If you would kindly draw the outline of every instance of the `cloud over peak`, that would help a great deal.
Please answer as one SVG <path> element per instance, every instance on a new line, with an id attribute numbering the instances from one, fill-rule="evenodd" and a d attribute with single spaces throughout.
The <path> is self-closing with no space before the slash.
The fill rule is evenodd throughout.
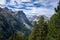
<path id="1" fill-rule="evenodd" d="M 26 15 L 32 15 L 33 13 L 34 15 L 37 14 L 37 15 L 41 15 L 42 14 L 42 15 L 49 15 L 50 16 L 51 14 L 53 14 L 54 11 L 54 8 L 57 6 L 58 0 L 3 0 L 2 1 L 0 0 L 0 7 L 8 7 L 9 9 L 12 9 L 12 10 L 23 10 L 26 13 Z M 49 14 L 50 14 L 50 15 Z"/>

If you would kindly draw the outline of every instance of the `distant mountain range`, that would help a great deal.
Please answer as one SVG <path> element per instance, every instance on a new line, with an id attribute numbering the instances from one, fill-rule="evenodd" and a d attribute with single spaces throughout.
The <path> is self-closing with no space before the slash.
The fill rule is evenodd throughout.
<path id="1" fill-rule="evenodd" d="M 31 23 L 27 18 L 23 11 L 16 11 L 12 12 L 14 11 L 7 9 L 9 8 L 4 7 L 6 8 L 0 8 L 0 38 L 3 38 L 3 40 L 7 39 L 7 38 L 17 32 L 22 32 L 26 35 L 28 35 L 29 34 L 31 30 L 33 25 Z"/>
<path id="2" fill-rule="evenodd" d="M 31 16 L 27 17 L 32 24 L 34 25 L 34 22 L 39 20 L 40 18 L 40 16 L 45 16 L 44 17 L 46 22 L 48 19 L 49 18 L 44 15 L 40 15 L 39 16 L 35 15 L 33 16 Z"/>

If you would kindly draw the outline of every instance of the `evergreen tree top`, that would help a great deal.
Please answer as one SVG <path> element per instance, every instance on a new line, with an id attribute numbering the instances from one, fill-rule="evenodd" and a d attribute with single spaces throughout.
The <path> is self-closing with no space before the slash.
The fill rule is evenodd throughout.
<path id="1" fill-rule="evenodd" d="M 58 13 L 60 13 L 60 0 L 59 0 L 57 8 L 55 8 L 55 12 Z"/>

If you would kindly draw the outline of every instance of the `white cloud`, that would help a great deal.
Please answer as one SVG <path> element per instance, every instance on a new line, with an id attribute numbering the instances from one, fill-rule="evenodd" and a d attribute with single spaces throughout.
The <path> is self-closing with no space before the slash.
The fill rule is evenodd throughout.
<path id="1" fill-rule="evenodd" d="M 0 7 L 3 8 L 6 6 L 6 0 L 0 0 Z"/>
<path id="2" fill-rule="evenodd" d="M 48 16 L 47 14 L 53 14 L 54 12 L 55 11 L 50 9 L 44 8 L 32 8 L 32 10 L 24 10 L 24 13 L 26 13 L 26 15 L 44 15 Z M 50 17 L 52 15 L 49 16 Z"/>
<path id="3" fill-rule="evenodd" d="M 43 5 L 44 5 L 44 7 L 51 5 L 51 6 L 56 7 L 56 6 L 58 2 L 58 0 L 37 0 L 33 3 L 39 3 Z"/>
<path id="4" fill-rule="evenodd" d="M 31 2 L 31 0 L 20 0 L 23 2 Z"/>
<path id="5" fill-rule="evenodd" d="M 6 0 L 0 0 L 0 4 L 3 5 L 7 4 L 6 3 Z"/>
<path id="6" fill-rule="evenodd" d="M 23 2 L 20 0 L 14 0 L 19 4 L 21 4 Z"/>
<path id="7" fill-rule="evenodd" d="M 54 8 L 57 6 L 58 2 L 53 2 L 49 4 L 52 5 L 53 9 Z"/>
<path id="8" fill-rule="evenodd" d="M 39 7 L 35 8 L 37 7 L 30 8 L 33 10 L 27 10 L 23 11 L 27 14 L 25 15 L 45 15 L 49 17 L 53 14 L 54 14 L 54 8 L 57 6 L 58 0 L 36 0 L 33 4 L 37 3 L 38 4 L 39 3 L 45 6 L 43 7 L 42 7 L 37 8 Z M 49 6 L 50 6 L 51 4 L 51 8 L 46 7 Z"/>
<path id="9" fill-rule="evenodd" d="M 58 0 L 38 0 L 31 2 L 31 0 L 11 0 L 9 1 L 11 2 L 6 4 L 6 0 L 0 0 L 0 5 L 1 3 L 0 7 L 5 6 L 7 5 L 7 8 L 9 4 L 10 5 L 13 6 L 17 8 L 21 8 L 26 7 L 24 8 L 29 9 L 31 10 L 19 9 L 13 9 L 16 10 L 23 10 L 26 14 L 27 15 L 47 15 L 55 13 L 54 12 L 54 8 L 57 6 Z M 44 6 L 42 7 L 43 6 L 40 7 L 39 8 L 34 5 L 35 4 L 39 4 L 39 3 Z M 48 8 L 48 6 L 50 6 L 51 4 L 51 8 Z M 28 3 L 23 3 L 23 2 L 27 2 Z M 24 5 L 26 6 L 23 6 Z M 31 6 L 31 7 L 30 8 L 30 6 Z"/>
<path id="10" fill-rule="evenodd" d="M 11 5 L 17 8 L 22 8 L 23 6 L 23 4 L 27 6 L 33 6 L 33 4 L 28 4 L 30 3 L 25 4 L 21 2 L 31 2 L 31 0 L 26 0 L 28 1 L 24 0 L 11 0 L 10 3 L 6 4 L 9 5 Z"/>
<path id="11" fill-rule="evenodd" d="M 15 0 L 9 0 L 11 1 L 6 4 L 9 5 L 16 5 L 15 1 L 14 3 Z"/>
<path id="12" fill-rule="evenodd" d="M 31 3 L 27 3 L 24 5 L 29 6 L 33 6 L 35 5 Z"/>
<path id="13" fill-rule="evenodd" d="M 31 2 L 31 0 L 11 0 L 10 3 L 12 5 L 16 5 L 15 1 L 16 2 L 18 3 L 16 4 L 20 4 L 19 5 L 23 3 L 21 2 Z"/>

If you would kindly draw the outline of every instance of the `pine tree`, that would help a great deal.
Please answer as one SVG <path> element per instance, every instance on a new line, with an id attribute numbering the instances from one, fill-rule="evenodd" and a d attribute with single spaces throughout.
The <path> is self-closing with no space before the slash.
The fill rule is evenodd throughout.
<path id="1" fill-rule="evenodd" d="M 30 36 L 29 35 L 29 40 L 44 40 L 47 34 L 47 25 L 44 21 L 44 17 L 42 16 L 41 16 L 39 21 L 37 22 L 35 22 L 35 24 Z"/>
<path id="2" fill-rule="evenodd" d="M 36 29 L 39 29 L 37 27 L 38 25 L 36 21 L 34 27 L 34 29 L 33 27 L 30 37 L 29 35 L 29 40 L 36 40 L 36 36 L 34 35 L 36 35 L 35 31 L 36 33 Z"/>
<path id="3" fill-rule="evenodd" d="M 48 26 L 46 22 L 43 20 L 45 19 L 44 16 L 41 16 L 39 21 L 37 22 L 39 22 L 40 30 L 40 40 L 45 40 L 45 38 L 47 35 L 47 26 Z"/>
<path id="4" fill-rule="evenodd" d="M 49 23 L 48 30 L 49 28 L 46 40 L 60 40 L 60 0 L 59 3 L 57 7 L 56 9 L 55 7 L 55 11 L 56 13 L 50 18 Z"/>
<path id="5" fill-rule="evenodd" d="M 21 32 L 17 32 L 19 33 L 14 33 L 14 34 L 13 38 L 12 36 L 8 38 L 10 39 L 7 40 L 25 40 L 25 37 L 23 33 Z"/>

